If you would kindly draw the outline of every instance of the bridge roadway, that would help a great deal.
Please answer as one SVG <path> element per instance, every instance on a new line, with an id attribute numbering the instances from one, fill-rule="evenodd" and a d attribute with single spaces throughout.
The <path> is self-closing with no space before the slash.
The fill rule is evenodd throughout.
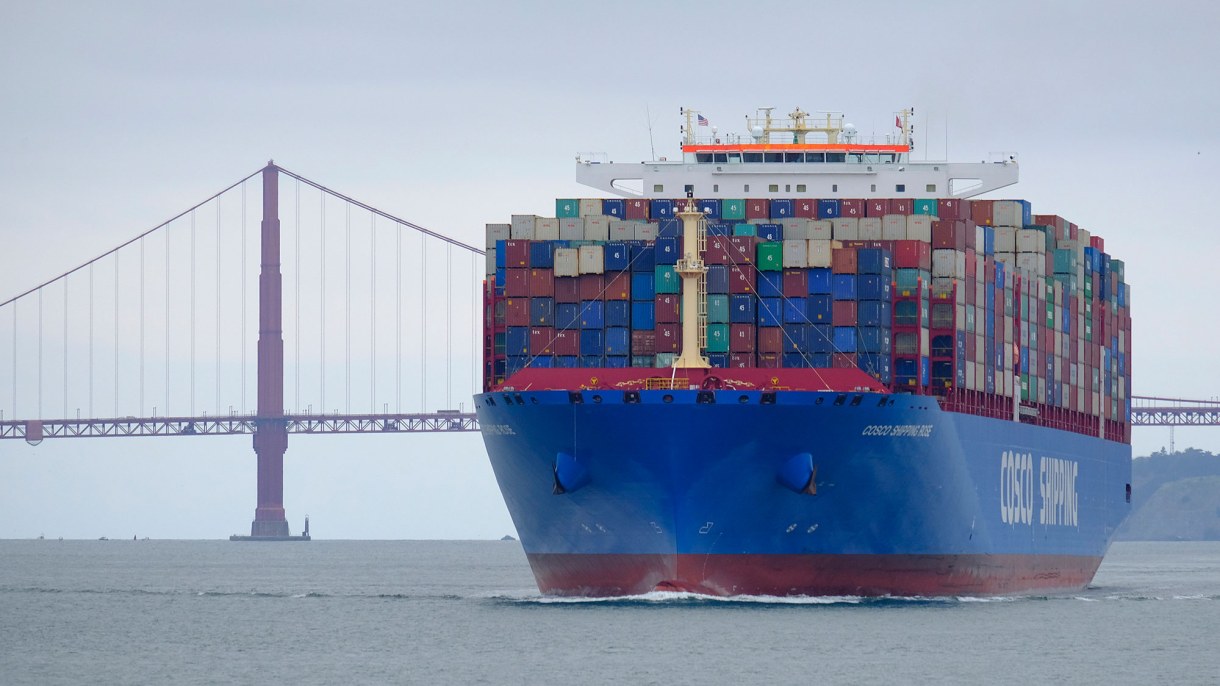
<path id="1" fill-rule="evenodd" d="M 258 426 L 282 423 L 291 434 L 462 432 L 479 431 L 476 414 L 443 411 L 428 414 L 325 414 L 287 415 L 271 418 L 261 418 L 255 415 L 180 417 L 129 417 L 109 419 L 67 419 L 0 421 L 0 439 L 22 439 L 35 444 L 46 438 L 216 435 L 253 434 Z"/>

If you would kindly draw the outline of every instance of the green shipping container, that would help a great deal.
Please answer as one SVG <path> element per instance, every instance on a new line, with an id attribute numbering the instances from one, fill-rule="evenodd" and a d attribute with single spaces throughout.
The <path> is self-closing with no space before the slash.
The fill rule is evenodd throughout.
<path id="1" fill-rule="evenodd" d="M 1072 249 L 1056 249 L 1054 252 L 1054 271 L 1056 275 L 1061 274 L 1069 274 L 1074 275 L 1076 271 L 1076 251 Z"/>
<path id="2" fill-rule="evenodd" d="M 576 218 L 580 216 L 580 203 L 578 199 L 556 199 L 556 218 Z"/>
<path id="3" fill-rule="evenodd" d="M 734 224 L 732 231 L 732 236 L 757 236 L 757 226 L 753 224 L 744 223 Z"/>
<path id="4" fill-rule="evenodd" d="M 725 199 L 721 201 L 721 218 L 725 220 L 745 220 L 745 199 Z"/>
<path id="5" fill-rule="evenodd" d="M 909 297 L 915 294 L 915 289 L 919 288 L 921 276 L 921 271 L 917 269 L 906 268 L 896 269 L 896 286 L 899 292 L 902 297 Z"/>
<path id="6" fill-rule="evenodd" d="M 655 357 L 652 355 L 634 355 L 631 359 L 631 366 L 638 368 L 652 368 L 655 364 Z"/>
<path id="7" fill-rule="evenodd" d="M 935 199 L 916 199 L 914 206 L 914 214 L 919 215 L 924 215 L 937 216 L 938 208 L 938 201 Z"/>
<path id="8" fill-rule="evenodd" d="M 655 267 L 654 275 L 655 293 L 660 294 L 676 294 L 680 293 L 680 289 L 681 279 L 676 273 L 673 265 L 659 265 Z"/>
<path id="9" fill-rule="evenodd" d="M 711 323 L 719 323 L 728 324 L 730 321 L 729 296 L 722 294 L 712 294 L 707 296 L 708 321 Z"/>
<path id="10" fill-rule="evenodd" d="M 655 355 L 655 362 L 656 368 L 672 368 L 677 354 L 671 353 L 659 353 Z"/>
<path id="11" fill-rule="evenodd" d="M 725 353 L 729 352 L 729 324 L 709 324 L 707 328 L 707 352 L 712 353 Z"/>
<path id="12" fill-rule="evenodd" d="M 783 271 L 783 243 L 778 241 L 766 241 L 757 244 L 757 256 L 756 265 L 758 270 L 763 271 Z"/>

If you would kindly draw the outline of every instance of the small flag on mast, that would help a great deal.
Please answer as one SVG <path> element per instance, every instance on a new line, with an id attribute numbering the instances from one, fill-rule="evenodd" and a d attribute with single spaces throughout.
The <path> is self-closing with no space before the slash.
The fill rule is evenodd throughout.
<path id="1" fill-rule="evenodd" d="M 710 121 L 702 115 L 700 113 L 697 117 L 697 124 L 700 126 L 708 126 Z"/>
<path id="2" fill-rule="evenodd" d="M 902 128 L 902 125 L 900 119 L 898 115 L 896 115 L 895 118 L 895 127 L 898 128 Z"/>

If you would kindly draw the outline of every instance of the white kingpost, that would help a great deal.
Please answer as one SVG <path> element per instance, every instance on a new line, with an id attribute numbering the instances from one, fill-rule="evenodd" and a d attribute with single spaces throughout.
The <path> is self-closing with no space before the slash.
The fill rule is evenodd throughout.
<path id="1" fill-rule="evenodd" d="M 675 271 L 682 279 L 682 340 L 680 356 L 674 361 L 674 368 L 708 368 L 712 365 L 702 353 L 706 326 L 706 303 L 704 299 L 705 281 L 707 269 L 702 259 L 705 239 L 702 214 L 696 208 L 689 196 L 685 206 L 677 215 L 683 221 L 683 257 L 677 261 Z"/>

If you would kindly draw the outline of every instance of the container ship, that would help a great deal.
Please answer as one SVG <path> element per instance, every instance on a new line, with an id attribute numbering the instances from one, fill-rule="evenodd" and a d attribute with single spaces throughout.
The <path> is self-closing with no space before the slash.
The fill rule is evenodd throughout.
<path id="1" fill-rule="evenodd" d="M 483 392 L 475 400 L 491 464 L 541 592 L 554 595 L 617 596 L 668 590 L 716 595 L 993 595 L 1077 589 L 1089 584 L 1130 504 L 1131 315 L 1123 262 L 1108 255 L 1101 237 L 1055 214 L 1035 214 L 1029 201 L 977 199 L 1018 181 L 1018 157 L 1006 153 L 976 164 L 912 160 L 912 110 L 897 112 L 893 134 L 866 143 L 840 114 L 810 114 L 799 110 L 773 120 L 770 108 L 747 120 L 747 134 L 720 136 L 701 113 L 685 109 L 681 159 L 626 164 L 578 156 L 576 179 L 613 197 L 556 200 L 554 217 L 520 215 L 487 227 Z"/>

